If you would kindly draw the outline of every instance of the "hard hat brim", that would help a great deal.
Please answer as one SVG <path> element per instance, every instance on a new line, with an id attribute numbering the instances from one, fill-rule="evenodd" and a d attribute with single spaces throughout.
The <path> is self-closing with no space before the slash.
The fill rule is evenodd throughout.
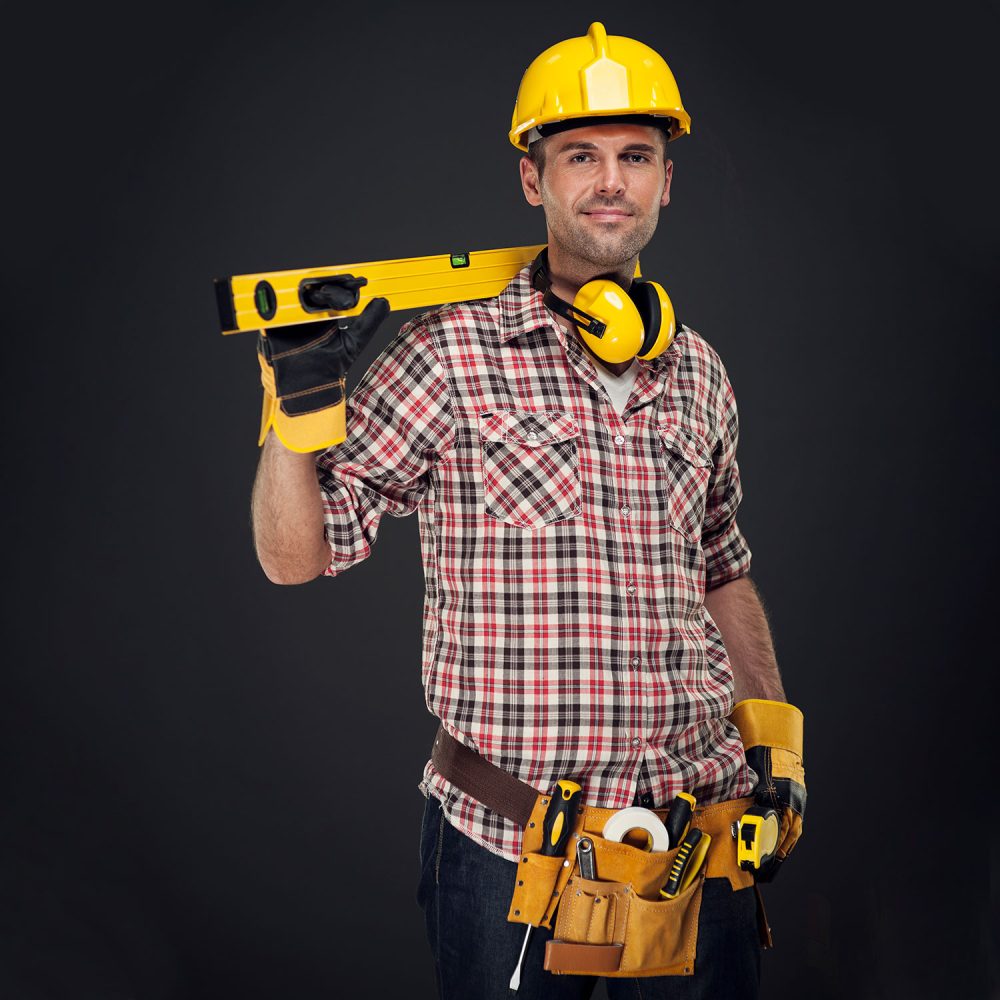
<path id="1" fill-rule="evenodd" d="M 534 123 L 528 123 L 516 130 L 512 130 L 509 137 L 513 145 L 524 153 L 528 152 L 529 141 L 528 137 L 535 129 L 538 138 L 545 138 L 565 131 L 584 127 L 615 124 L 630 124 L 645 125 L 657 128 L 665 132 L 667 136 L 667 141 L 671 142 L 690 131 L 690 119 L 682 109 L 675 109 L 672 114 L 632 112 L 625 114 L 610 112 L 606 115 L 598 114 Z"/>

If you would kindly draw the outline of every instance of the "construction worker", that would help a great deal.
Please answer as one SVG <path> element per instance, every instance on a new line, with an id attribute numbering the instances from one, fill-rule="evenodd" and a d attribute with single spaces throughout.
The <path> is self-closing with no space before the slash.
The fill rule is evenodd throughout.
<path id="1" fill-rule="evenodd" d="M 258 558 L 271 581 L 289 584 L 341 573 L 370 554 L 381 516 L 418 513 L 426 588 L 422 669 L 427 705 L 443 726 L 419 787 L 425 796 L 419 891 L 442 997 L 505 998 L 520 955 L 519 997 L 588 997 L 597 975 L 546 972 L 542 955 L 554 931 L 537 927 L 521 956 L 526 928 L 507 919 L 526 830 L 501 810 L 484 805 L 476 778 L 444 773 L 443 740 L 536 794 L 572 777 L 588 806 L 664 808 L 683 790 L 704 807 L 757 797 L 779 810 L 782 839 L 771 874 L 798 838 L 805 798 L 800 745 L 730 717 L 737 702 L 790 718 L 765 614 L 749 574 L 751 551 L 735 520 L 741 497 L 735 396 L 718 353 L 690 327 L 676 325 L 668 295 L 656 282 L 634 280 L 639 257 L 670 198 L 673 169 L 667 145 L 691 129 L 673 76 L 657 52 L 594 23 L 586 36 L 558 43 L 532 63 L 521 82 L 511 128 L 525 199 L 544 210 L 548 249 L 496 298 L 436 308 L 405 324 L 344 404 L 341 378 L 386 313 L 378 299 L 353 323 L 283 348 L 262 342 L 262 370 L 273 417 L 276 396 L 289 400 L 283 419 L 304 429 L 293 451 L 271 430 L 264 443 L 252 499 Z M 713 876 L 736 850 L 728 835 L 714 838 L 697 912 L 697 954 L 675 975 L 608 975 L 609 996 L 745 998 L 757 996 L 765 924 L 754 880 Z M 311 429 L 329 418 L 344 422 L 346 440 L 330 449 L 309 449 Z"/>

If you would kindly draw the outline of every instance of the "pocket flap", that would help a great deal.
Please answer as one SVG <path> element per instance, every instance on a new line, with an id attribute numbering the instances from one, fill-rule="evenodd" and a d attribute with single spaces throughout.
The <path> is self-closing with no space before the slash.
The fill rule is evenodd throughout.
<path id="1" fill-rule="evenodd" d="M 689 464 L 698 467 L 710 467 L 713 463 L 709 447 L 700 437 L 676 424 L 670 423 L 660 423 L 659 428 L 659 434 L 664 447 L 680 457 Z"/>
<path id="2" fill-rule="evenodd" d="M 579 426 L 572 415 L 556 411 L 515 411 L 499 410 L 479 413 L 480 438 L 484 441 L 515 442 L 529 447 L 545 445 L 575 439 L 580 435 Z"/>

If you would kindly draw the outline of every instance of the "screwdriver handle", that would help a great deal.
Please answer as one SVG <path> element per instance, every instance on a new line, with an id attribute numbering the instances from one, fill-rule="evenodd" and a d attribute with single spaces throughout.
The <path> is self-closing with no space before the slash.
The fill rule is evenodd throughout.
<path id="1" fill-rule="evenodd" d="M 696 805 L 696 800 L 694 796 L 685 792 L 680 792 L 671 802 L 666 822 L 666 826 L 669 837 L 669 846 L 672 848 L 680 844 L 688 830 L 693 812 Z"/>
<path id="2" fill-rule="evenodd" d="M 565 854 L 567 841 L 575 823 L 578 805 L 582 792 L 582 786 L 575 782 L 567 779 L 558 781 L 546 811 L 543 823 L 543 842 L 540 854 L 547 856 L 556 856 Z"/>
<path id="3" fill-rule="evenodd" d="M 673 863 L 666 883 L 660 893 L 661 897 L 668 899 L 674 898 L 690 885 L 705 858 L 712 838 L 698 828 L 689 830 L 682 843 Z"/>

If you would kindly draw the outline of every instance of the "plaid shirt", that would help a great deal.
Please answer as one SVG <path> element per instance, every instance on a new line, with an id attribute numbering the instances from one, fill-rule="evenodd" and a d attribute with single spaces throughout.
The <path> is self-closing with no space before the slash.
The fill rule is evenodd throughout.
<path id="1" fill-rule="evenodd" d="M 707 804 L 750 793 L 757 777 L 747 766 L 739 734 L 726 717 L 733 705 L 733 675 L 719 629 L 704 607 L 705 592 L 749 572 L 750 550 L 735 521 L 741 490 L 735 454 L 738 430 L 734 395 L 717 353 L 696 333 L 683 326 L 668 351 L 642 366 L 623 414 L 618 415 L 579 338 L 567 334 L 544 307 L 524 268 L 497 298 L 436 308 L 406 324 L 368 371 L 347 403 L 348 440 L 316 458 L 332 559 L 327 575 L 337 575 L 369 555 L 382 514 L 402 516 L 418 511 L 425 582 L 422 676 L 428 708 L 454 736 L 506 771 L 542 791 L 564 776 L 580 782 L 587 803 L 614 808 L 632 805 L 644 761 L 654 802 L 664 804 L 683 789 Z M 419 788 L 441 800 L 448 822 L 491 851 L 513 861 L 519 856 L 522 829 L 447 783 L 428 760 Z"/>

